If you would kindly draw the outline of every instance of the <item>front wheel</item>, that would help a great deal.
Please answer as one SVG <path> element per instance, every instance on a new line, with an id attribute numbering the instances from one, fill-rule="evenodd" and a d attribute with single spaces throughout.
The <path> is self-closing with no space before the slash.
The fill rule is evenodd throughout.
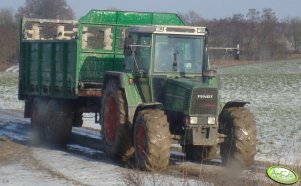
<path id="1" fill-rule="evenodd" d="M 135 154 L 136 160 L 138 167 L 144 170 L 152 171 L 157 170 L 162 170 L 167 168 L 169 164 L 170 152 L 170 137 L 169 126 L 167 120 L 167 118 L 162 110 L 144 110 L 139 112 L 135 122 L 134 133 L 134 140 Z"/>
<path id="2" fill-rule="evenodd" d="M 249 167 L 254 161 L 254 157 L 256 153 L 256 124 L 253 116 L 251 112 L 247 108 L 241 107 L 230 108 L 226 109 L 221 113 L 220 118 L 220 132 L 226 135 L 225 141 L 221 144 L 220 153 L 222 160 L 223 164 L 244 167 Z"/>

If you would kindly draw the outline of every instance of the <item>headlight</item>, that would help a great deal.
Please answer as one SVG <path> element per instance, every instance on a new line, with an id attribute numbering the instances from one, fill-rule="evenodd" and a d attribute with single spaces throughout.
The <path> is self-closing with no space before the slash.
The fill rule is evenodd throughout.
<path id="1" fill-rule="evenodd" d="M 198 122 L 198 117 L 190 117 L 190 124 L 197 124 Z"/>
<path id="2" fill-rule="evenodd" d="M 215 117 L 208 117 L 208 124 L 215 124 Z"/>

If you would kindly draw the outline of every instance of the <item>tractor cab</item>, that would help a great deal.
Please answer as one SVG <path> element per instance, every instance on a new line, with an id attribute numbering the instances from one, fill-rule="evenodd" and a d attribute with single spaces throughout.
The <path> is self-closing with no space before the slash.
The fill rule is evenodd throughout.
<path id="1" fill-rule="evenodd" d="M 208 67 L 207 52 L 207 29 L 204 27 L 171 26 L 170 26 L 143 26 L 138 27 L 129 27 L 129 35 L 125 40 L 124 48 L 125 60 L 125 69 L 135 72 L 135 71 L 150 75 L 165 75 L 169 77 L 174 76 L 201 76 L 203 69 Z"/>
<path id="2" fill-rule="evenodd" d="M 181 78 L 190 79 L 194 81 L 200 81 L 205 80 L 209 69 L 207 38 L 208 33 L 207 28 L 203 27 L 177 26 L 135 26 L 128 29 L 129 34 L 124 43 L 125 67 L 125 71 L 132 72 L 139 84 L 143 93 L 145 102 L 155 102 L 153 101 L 164 102 L 162 92 L 166 86 L 166 81 L 169 79 Z"/>

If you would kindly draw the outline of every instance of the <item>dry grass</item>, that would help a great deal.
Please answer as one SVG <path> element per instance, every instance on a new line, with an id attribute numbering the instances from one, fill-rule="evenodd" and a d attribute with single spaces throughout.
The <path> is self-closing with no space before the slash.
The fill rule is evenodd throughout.
<path id="1" fill-rule="evenodd" d="M 11 66 L 7 63 L 0 62 L 0 72 L 7 70 L 6 69 L 10 67 Z"/>

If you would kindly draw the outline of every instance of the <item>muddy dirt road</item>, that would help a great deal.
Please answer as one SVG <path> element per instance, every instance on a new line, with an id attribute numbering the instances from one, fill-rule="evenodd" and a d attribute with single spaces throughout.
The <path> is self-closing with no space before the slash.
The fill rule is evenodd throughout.
<path id="1" fill-rule="evenodd" d="M 271 183 L 265 175 L 265 169 L 270 163 L 257 162 L 255 166 L 250 170 L 246 170 L 238 172 L 229 171 L 220 165 L 220 160 L 216 159 L 210 162 L 205 162 L 201 164 L 197 164 L 185 161 L 182 154 L 174 151 L 172 152 L 170 169 L 162 173 L 148 173 L 132 169 L 127 169 L 128 164 L 120 162 L 113 161 L 106 157 L 102 150 L 101 140 L 99 134 L 99 130 L 88 128 L 73 128 L 72 137 L 68 144 L 63 147 L 56 147 L 36 142 L 32 134 L 29 120 L 23 118 L 23 113 L 19 111 L 7 110 L 0 110 L 0 185 L 131 185 L 135 184 L 150 185 L 218 185 L 231 177 L 236 176 L 240 178 L 234 181 L 237 185 L 260 185 L 263 183 Z M 232 181 L 229 185 L 233 184 Z"/>
<path id="2" fill-rule="evenodd" d="M 122 168 L 109 160 L 98 161 L 94 158 L 102 156 L 102 152 L 100 151 L 84 147 L 71 141 L 66 147 L 52 147 L 48 145 L 38 144 L 32 140 L 33 138 L 30 127 L 29 120 L 23 119 L 22 113 L 11 111 L 1 111 L 0 112 L 0 134 L 1 138 L 0 143 L 0 173 L 0 185 L 97 185 L 102 182 L 105 185 L 111 185 L 119 183 L 119 180 L 114 178 L 120 177 L 115 169 L 122 170 Z M 90 140 L 94 140 L 93 131 L 89 131 L 81 136 L 89 135 L 89 139 L 83 142 L 87 143 Z M 77 135 L 75 131 L 73 137 Z"/>

